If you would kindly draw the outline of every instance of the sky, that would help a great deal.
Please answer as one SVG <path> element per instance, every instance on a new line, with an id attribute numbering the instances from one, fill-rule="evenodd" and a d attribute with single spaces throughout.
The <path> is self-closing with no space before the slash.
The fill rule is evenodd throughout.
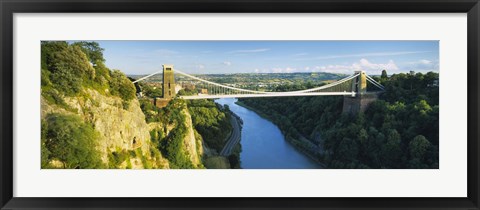
<path id="1" fill-rule="evenodd" d="M 162 69 L 162 64 L 173 64 L 174 68 L 190 74 L 267 73 L 320 72 L 351 74 L 361 69 L 371 75 L 379 75 L 384 68 L 389 74 L 413 71 L 418 72 L 439 71 L 439 41 L 433 41 L 97 41 L 104 50 L 104 56 L 107 66 L 112 69 L 118 69 L 129 75 L 153 73 Z"/>

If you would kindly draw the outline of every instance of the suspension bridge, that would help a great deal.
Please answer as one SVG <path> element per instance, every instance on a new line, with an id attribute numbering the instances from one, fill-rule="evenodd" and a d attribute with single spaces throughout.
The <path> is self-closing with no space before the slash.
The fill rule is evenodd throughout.
<path id="1" fill-rule="evenodd" d="M 174 73 L 185 77 L 196 83 L 195 86 L 203 90 L 196 95 L 183 95 L 178 97 L 189 100 L 198 99 L 234 98 L 272 97 L 311 96 L 348 96 L 355 97 L 359 95 L 377 94 L 385 91 L 385 87 L 364 72 L 365 71 L 355 71 L 354 74 L 329 84 L 303 90 L 276 92 L 262 91 L 239 88 L 206 80 L 193 75 L 188 74 L 176 69 L 173 72 L 173 66 L 168 65 L 164 65 L 163 70 L 151 74 L 140 78 L 132 83 L 137 83 L 158 74 L 163 74 L 163 90 L 164 98 L 171 98 L 175 96 L 175 84 Z M 376 87 L 375 91 L 367 91 L 367 83 L 371 84 Z"/>

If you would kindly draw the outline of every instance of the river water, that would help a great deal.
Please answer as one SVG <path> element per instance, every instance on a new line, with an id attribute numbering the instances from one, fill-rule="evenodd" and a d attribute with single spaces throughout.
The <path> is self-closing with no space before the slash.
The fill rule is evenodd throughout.
<path id="1" fill-rule="evenodd" d="M 229 106 L 231 111 L 238 115 L 243 121 L 243 125 L 241 135 L 241 141 L 242 151 L 240 154 L 241 168 L 248 169 L 308 169 L 321 168 L 321 166 L 297 150 L 289 143 L 285 139 L 279 128 L 271 122 L 255 113 L 255 112 L 234 103 L 238 100 L 237 99 L 229 98 L 215 100 L 216 103 Z"/>

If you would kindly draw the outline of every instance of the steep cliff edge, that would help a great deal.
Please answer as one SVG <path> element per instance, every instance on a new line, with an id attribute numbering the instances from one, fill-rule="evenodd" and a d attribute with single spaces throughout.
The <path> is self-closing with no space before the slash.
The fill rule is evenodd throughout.
<path id="1" fill-rule="evenodd" d="M 191 116 L 187 109 L 184 109 L 183 111 L 184 115 L 185 113 L 186 119 L 185 123 L 187 128 L 187 133 L 184 139 L 184 148 L 189 156 L 190 162 L 191 160 L 193 164 L 198 167 L 203 167 L 201 161 L 201 157 L 203 154 L 203 147 L 202 142 L 201 140 L 197 140 L 194 130 Z"/>
<path id="2" fill-rule="evenodd" d="M 78 42 L 72 43 L 52 41 L 42 42 L 41 85 L 41 168 L 73 168 L 77 169 L 94 168 L 146 169 L 155 168 L 204 168 L 203 160 L 210 149 L 206 146 L 214 140 L 223 140 L 223 134 L 228 132 L 228 126 L 215 127 L 219 119 L 226 121 L 225 115 L 212 103 L 203 108 L 207 115 L 198 115 L 197 110 L 189 110 L 186 101 L 176 98 L 169 102 L 166 107 L 158 108 L 151 103 L 152 96 L 137 98 L 135 87 L 130 79 L 121 71 L 108 69 L 105 65 L 101 47 L 96 42 Z M 197 130 L 199 119 L 205 122 L 202 131 Z"/>
<path id="3" fill-rule="evenodd" d="M 183 100 L 172 100 L 165 108 L 150 107 L 155 116 L 162 116 L 153 122 L 148 123 L 148 127 L 152 136 L 152 139 L 160 150 L 166 157 L 172 165 L 173 168 L 204 168 L 202 161 L 203 151 L 203 144 L 201 136 L 196 132 L 192 123 L 192 118 Z"/>
<path id="4" fill-rule="evenodd" d="M 56 105 L 48 103 L 43 97 L 41 101 L 42 119 L 44 119 L 50 114 L 55 113 L 77 115 L 87 123 L 92 124 L 94 128 L 100 135 L 97 141 L 96 147 L 100 154 L 101 160 L 111 168 L 126 168 L 131 165 L 132 168 L 144 168 L 148 166 L 152 168 L 168 168 L 168 161 L 159 155 L 155 156 L 153 151 L 157 149 L 152 147 L 148 126 L 143 113 L 140 108 L 138 100 L 134 99 L 128 102 L 128 108 L 124 110 L 124 102 L 121 98 L 113 96 L 105 96 L 92 89 L 85 89 L 81 96 L 71 97 L 65 97 L 64 99 L 67 105 L 77 112 L 71 112 Z M 116 164 L 109 160 L 109 156 L 116 155 L 123 153 L 131 155 L 120 163 Z"/>
<path id="5" fill-rule="evenodd" d="M 41 148 L 42 168 L 169 168 L 169 164 L 152 142 L 145 116 L 135 95 L 135 88 L 131 81 L 121 71 L 108 69 L 104 64 L 102 49 L 94 42 L 83 42 L 73 43 L 55 42 L 42 42 L 41 87 L 41 109 L 42 128 Z"/>

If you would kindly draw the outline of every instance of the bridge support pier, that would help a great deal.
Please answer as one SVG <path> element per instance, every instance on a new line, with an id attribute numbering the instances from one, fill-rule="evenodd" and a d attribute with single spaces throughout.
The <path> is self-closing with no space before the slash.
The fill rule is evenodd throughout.
<path id="1" fill-rule="evenodd" d="M 354 97 L 348 96 L 344 96 L 343 107 L 343 113 L 354 114 L 361 112 L 363 113 L 371 103 L 378 99 L 378 95 L 376 94 L 363 94 L 361 95 L 359 94 Z"/>
<path id="2" fill-rule="evenodd" d="M 356 92 L 355 96 L 344 96 L 343 108 L 342 113 L 355 114 L 361 112 L 363 113 L 371 103 L 378 99 L 378 94 L 367 94 L 367 82 L 366 75 L 364 71 L 356 71 L 355 74 L 359 74 L 352 82 L 352 91 Z"/>

